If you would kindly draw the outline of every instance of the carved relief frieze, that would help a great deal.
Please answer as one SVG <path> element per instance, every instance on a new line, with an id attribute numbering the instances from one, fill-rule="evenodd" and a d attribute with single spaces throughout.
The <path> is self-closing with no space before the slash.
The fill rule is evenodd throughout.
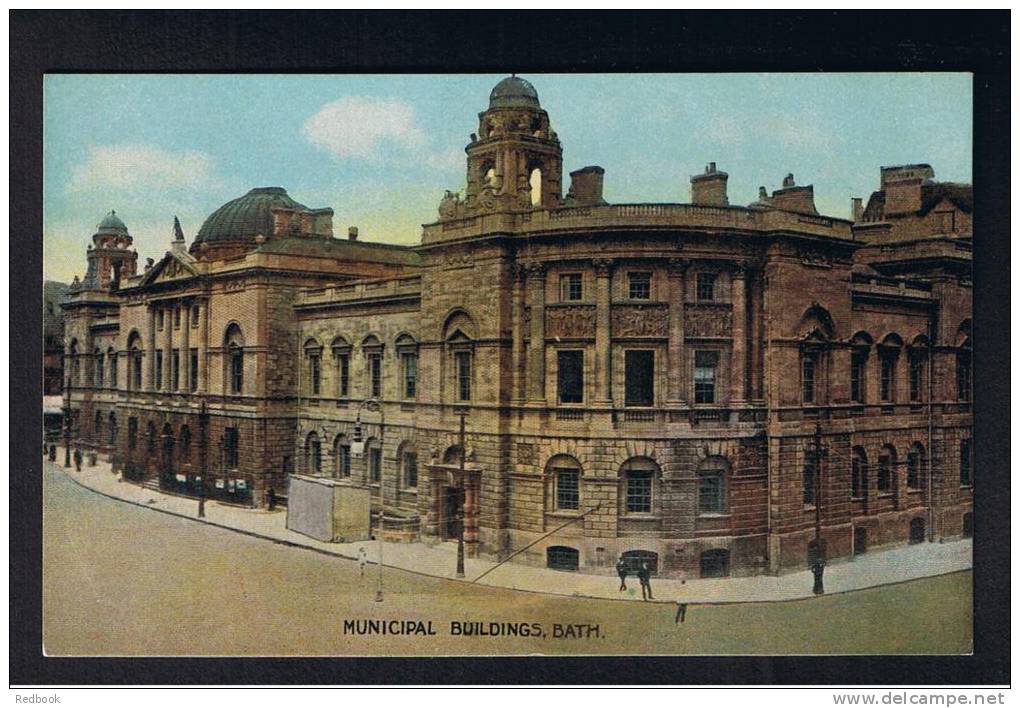
<path id="1" fill-rule="evenodd" d="M 568 306 L 550 306 L 546 308 L 546 337 L 563 338 L 591 338 L 595 337 L 596 314 L 594 306 L 588 305 L 572 305 Z"/>
<path id="2" fill-rule="evenodd" d="M 685 337 L 730 337 L 732 333 L 732 311 L 729 305 L 711 305 L 696 303 L 687 303 L 685 310 L 684 319 Z"/>
<path id="3" fill-rule="evenodd" d="M 536 446 L 531 443 L 517 443 L 516 447 L 517 459 L 517 463 L 521 465 L 537 465 L 537 459 Z"/>
<path id="4" fill-rule="evenodd" d="M 613 307 L 611 321 L 612 333 L 613 337 L 666 337 L 668 333 L 669 316 L 668 306 L 661 304 L 649 304 L 647 305 L 623 305 Z"/>

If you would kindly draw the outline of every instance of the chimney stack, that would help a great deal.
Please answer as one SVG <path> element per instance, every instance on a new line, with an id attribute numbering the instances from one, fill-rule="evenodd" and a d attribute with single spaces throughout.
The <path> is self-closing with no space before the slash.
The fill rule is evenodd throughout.
<path id="1" fill-rule="evenodd" d="M 593 206 L 602 205 L 606 203 L 603 197 L 604 169 L 599 166 L 587 166 L 570 173 L 571 182 L 566 201 L 570 206 Z"/>
<path id="2" fill-rule="evenodd" d="M 358 237 L 358 226 L 349 226 L 348 231 L 348 239 L 351 241 L 357 241 Z"/>
<path id="3" fill-rule="evenodd" d="M 720 206 L 728 206 L 727 186 L 728 174 L 717 170 L 715 161 L 706 166 L 704 174 L 691 176 L 691 203 L 697 205 Z"/>
<path id="4" fill-rule="evenodd" d="M 853 197 L 851 200 L 852 204 L 851 212 L 852 220 L 855 223 L 860 222 L 863 217 L 863 209 L 862 198 Z"/>

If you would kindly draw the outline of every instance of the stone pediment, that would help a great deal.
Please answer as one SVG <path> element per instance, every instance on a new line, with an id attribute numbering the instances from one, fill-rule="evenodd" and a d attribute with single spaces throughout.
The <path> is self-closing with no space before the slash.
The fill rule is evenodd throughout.
<path id="1" fill-rule="evenodd" d="M 182 254 L 167 252 L 164 257 L 143 276 L 141 285 L 147 285 L 162 282 L 190 279 L 199 275 L 193 264 L 188 262 Z"/>

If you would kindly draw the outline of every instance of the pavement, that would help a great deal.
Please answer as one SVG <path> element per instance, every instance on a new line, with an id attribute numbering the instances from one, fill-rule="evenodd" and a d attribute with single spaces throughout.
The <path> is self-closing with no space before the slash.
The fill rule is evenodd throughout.
<path id="1" fill-rule="evenodd" d="M 108 463 L 98 462 L 93 468 L 84 463 L 81 471 L 62 467 L 63 449 L 58 447 L 57 465 L 72 481 L 95 492 L 120 501 L 261 538 L 355 561 L 362 546 L 374 566 L 382 556 L 382 566 L 469 584 L 490 570 L 477 584 L 545 594 L 642 602 L 637 578 L 629 579 L 628 590 L 620 592 L 616 575 L 593 575 L 552 570 L 509 562 L 497 567 L 497 563 L 481 559 L 465 558 L 465 579 L 455 578 L 456 544 L 450 543 L 437 544 L 376 542 L 326 543 L 286 529 L 286 510 L 267 511 L 237 507 L 206 500 L 204 519 L 197 518 L 197 500 L 164 493 L 121 480 Z M 847 592 L 968 570 L 972 568 L 972 539 L 939 543 L 925 543 L 869 552 L 850 561 L 833 561 L 825 570 L 826 595 Z M 652 585 L 656 602 L 674 602 L 680 599 L 693 604 L 714 604 L 787 601 L 812 597 L 813 575 L 807 570 L 775 576 L 765 575 L 711 579 L 687 579 L 683 585 L 679 579 L 653 578 Z"/>

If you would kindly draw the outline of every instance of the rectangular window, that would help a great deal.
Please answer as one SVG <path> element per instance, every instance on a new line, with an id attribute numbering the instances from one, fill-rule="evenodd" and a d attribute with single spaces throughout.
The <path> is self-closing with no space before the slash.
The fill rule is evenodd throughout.
<path id="1" fill-rule="evenodd" d="M 159 391 L 162 388 L 163 376 L 163 350 L 155 350 L 155 359 L 154 388 Z"/>
<path id="2" fill-rule="evenodd" d="M 694 396 L 696 404 L 715 403 L 715 396 L 716 373 L 718 364 L 718 352 L 710 351 L 695 351 L 694 383 Z"/>
<path id="3" fill-rule="evenodd" d="M 865 481 L 866 469 L 866 463 L 856 452 L 851 459 L 851 497 L 856 499 L 864 497 L 866 480 Z"/>
<path id="4" fill-rule="evenodd" d="M 231 393 L 240 394 L 243 388 L 243 376 L 244 370 L 243 351 L 238 347 L 233 347 L 230 352 Z"/>
<path id="5" fill-rule="evenodd" d="M 189 366 L 189 390 L 194 392 L 198 390 L 199 368 L 199 363 L 198 348 L 191 348 L 189 352 L 189 357 L 190 361 Z"/>
<path id="6" fill-rule="evenodd" d="M 179 350 L 175 349 L 171 351 L 171 391 L 177 391 L 180 387 L 180 355 Z"/>
<path id="7" fill-rule="evenodd" d="M 416 353 L 406 353 L 402 355 L 404 379 L 404 399 L 415 399 L 417 392 L 418 362 L 418 357 Z"/>
<path id="8" fill-rule="evenodd" d="M 101 354 L 97 354 L 95 362 L 95 385 L 98 387 L 103 387 L 104 383 L 104 373 L 105 367 L 104 356 Z"/>
<path id="9" fill-rule="evenodd" d="M 137 350 L 132 353 L 133 382 L 132 386 L 134 390 L 140 390 L 142 387 L 142 380 L 143 358 L 142 352 Z"/>
<path id="10" fill-rule="evenodd" d="M 311 353 L 309 357 L 310 380 L 311 394 L 316 396 L 320 394 L 321 388 L 321 359 L 319 353 Z"/>
<path id="11" fill-rule="evenodd" d="M 654 352 L 646 350 L 625 351 L 625 406 L 654 406 Z"/>
<path id="12" fill-rule="evenodd" d="M 562 469 L 558 468 L 554 470 L 556 482 L 556 508 L 560 510 L 577 510 L 579 506 L 579 470 L 573 469 Z"/>
<path id="13" fill-rule="evenodd" d="M 865 391 L 864 387 L 866 354 L 859 352 L 854 352 L 851 357 L 850 383 L 851 387 L 851 400 L 857 403 L 861 403 L 865 402 Z"/>
<path id="14" fill-rule="evenodd" d="M 194 305 L 191 309 L 190 327 L 197 328 L 199 325 L 199 315 L 200 311 L 198 305 Z"/>
<path id="15" fill-rule="evenodd" d="M 723 493 L 723 478 L 721 474 L 717 473 L 705 473 L 700 476 L 699 485 L 699 511 L 703 513 L 720 513 L 724 512 L 725 508 Z"/>
<path id="16" fill-rule="evenodd" d="M 910 364 L 909 381 L 910 397 L 910 401 L 914 402 L 918 402 L 922 400 L 924 361 L 919 357 L 911 357 Z"/>
<path id="17" fill-rule="evenodd" d="M 338 388 L 338 397 L 349 397 L 349 384 L 350 360 L 348 354 L 341 354 L 338 358 L 338 365 L 339 373 L 338 377 L 339 381 Z"/>
<path id="18" fill-rule="evenodd" d="M 181 324 L 181 310 L 179 307 L 175 307 L 173 311 L 174 315 L 173 314 L 174 324 L 174 329 L 179 329 Z"/>
<path id="19" fill-rule="evenodd" d="M 629 287 L 628 291 L 630 299 L 634 299 L 647 300 L 651 298 L 651 273 L 647 272 L 633 272 L 628 274 L 628 283 Z"/>
<path id="20" fill-rule="evenodd" d="M 409 488 L 416 488 L 418 484 L 417 455 L 415 452 L 405 452 L 403 462 L 405 482 L 405 486 Z"/>
<path id="21" fill-rule="evenodd" d="M 817 355 L 812 352 L 807 352 L 802 355 L 802 374 L 801 378 L 802 388 L 802 402 L 806 404 L 814 404 L 816 401 L 815 391 L 816 379 Z"/>
<path id="22" fill-rule="evenodd" d="M 956 362 L 957 388 L 957 398 L 961 401 L 969 401 L 971 392 L 971 359 L 969 351 L 961 351 L 957 353 Z"/>
<path id="23" fill-rule="evenodd" d="M 382 458 L 382 451 L 379 447 L 369 448 L 369 477 L 371 483 L 380 483 L 381 478 Z"/>
<path id="24" fill-rule="evenodd" d="M 715 288 L 717 277 L 716 273 L 697 273 L 697 300 L 702 301 L 711 301 L 715 300 Z"/>
<path id="25" fill-rule="evenodd" d="M 907 456 L 907 488 L 916 489 L 920 487 L 921 471 L 921 467 L 922 463 L 920 454 L 915 451 L 910 451 Z"/>
<path id="26" fill-rule="evenodd" d="M 224 462 L 226 467 L 233 469 L 238 468 L 239 458 L 239 433 L 236 427 L 225 428 L 224 435 Z"/>
<path id="27" fill-rule="evenodd" d="M 463 401 L 471 401 L 471 352 L 457 352 L 455 356 L 457 383 L 458 400 Z"/>
<path id="28" fill-rule="evenodd" d="M 935 225 L 939 233 L 946 234 L 955 232 L 955 211 L 943 211 L 939 212 L 935 212 L 934 217 Z"/>
<path id="29" fill-rule="evenodd" d="M 652 471 L 632 470 L 627 473 L 626 502 L 627 513 L 652 513 Z"/>
<path id="30" fill-rule="evenodd" d="M 886 355 L 881 357 L 880 390 L 880 399 L 884 402 L 892 402 L 894 393 L 895 357 Z"/>
<path id="31" fill-rule="evenodd" d="M 113 389 L 118 387 L 118 358 L 116 353 L 111 352 L 108 358 L 109 359 L 110 375 L 110 385 Z"/>
<path id="32" fill-rule="evenodd" d="M 164 326 L 164 311 L 161 309 L 157 311 L 157 330 L 163 330 Z"/>
<path id="33" fill-rule="evenodd" d="M 560 351 L 556 354 L 558 358 L 557 379 L 558 399 L 560 403 L 581 403 L 583 399 L 583 351 L 577 350 Z"/>
<path id="34" fill-rule="evenodd" d="M 375 353 L 369 355 L 368 359 L 369 365 L 370 389 L 370 397 L 377 398 L 381 397 L 381 372 L 382 358 L 381 354 Z"/>
<path id="35" fill-rule="evenodd" d="M 561 301 L 578 301 L 582 300 L 582 277 L 580 273 L 563 274 L 560 279 L 560 295 Z"/>
<path id="36" fill-rule="evenodd" d="M 960 443 L 960 486 L 968 487 L 973 484 L 972 473 L 972 464 L 971 439 L 963 439 Z"/>

